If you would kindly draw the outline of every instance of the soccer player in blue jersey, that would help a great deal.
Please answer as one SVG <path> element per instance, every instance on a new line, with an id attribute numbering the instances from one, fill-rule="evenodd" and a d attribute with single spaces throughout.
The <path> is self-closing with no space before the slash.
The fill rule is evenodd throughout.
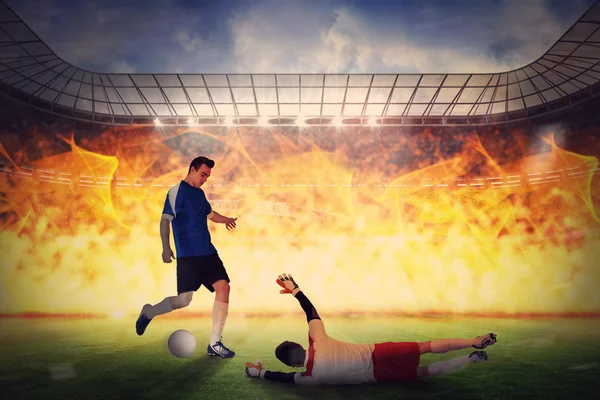
<path id="1" fill-rule="evenodd" d="M 164 263 L 171 263 L 175 257 L 170 244 L 170 225 L 172 225 L 176 252 L 177 296 L 168 297 L 153 306 L 149 304 L 144 305 L 136 323 L 136 331 L 139 336 L 143 335 L 150 321 L 156 316 L 186 307 L 191 303 L 194 294 L 203 284 L 211 293 L 215 291 L 215 299 L 212 312 L 212 332 L 207 351 L 209 355 L 227 358 L 234 357 L 235 353 L 229 349 L 221 342 L 228 311 L 230 287 L 230 279 L 215 247 L 212 243 L 207 221 L 225 224 L 228 230 L 236 228 L 236 218 L 225 217 L 212 209 L 201 186 L 207 181 L 215 164 L 213 160 L 202 156 L 194 159 L 190 164 L 187 177 L 169 190 L 166 197 L 160 225 L 160 234 L 162 242 L 162 258 Z"/>

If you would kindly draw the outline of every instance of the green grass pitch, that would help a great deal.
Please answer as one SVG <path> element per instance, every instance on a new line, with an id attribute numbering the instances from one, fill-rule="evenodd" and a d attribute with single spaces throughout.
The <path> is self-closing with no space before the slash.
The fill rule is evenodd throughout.
<path id="1" fill-rule="evenodd" d="M 498 343 L 488 348 L 488 363 L 469 365 L 450 375 L 428 378 L 414 384 L 374 384 L 355 386 L 302 387 L 246 378 L 243 371 L 245 362 L 260 359 L 270 370 L 291 371 L 274 357 L 274 348 L 283 340 L 294 340 L 305 345 L 307 336 L 306 320 L 300 315 L 271 318 L 242 318 L 231 315 L 227 322 L 224 343 L 238 353 L 234 359 L 209 358 L 205 351 L 211 324 L 210 318 L 156 318 L 142 338 L 134 332 L 134 320 L 12 319 L 0 319 L 0 398 L 7 400 L 18 399 L 216 399 L 220 400 L 285 399 L 584 399 L 596 397 L 600 378 L 600 346 L 597 339 L 600 328 L 600 321 L 589 319 L 505 319 L 450 317 L 385 317 L 323 318 L 329 335 L 338 339 L 358 343 L 373 343 L 387 341 L 422 341 L 437 338 L 472 337 L 492 331 L 498 334 Z M 169 355 L 165 345 L 168 335 L 176 329 L 188 329 L 196 335 L 198 346 L 196 354 L 188 359 L 178 359 Z M 429 354 L 422 356 L 422 364 L 469 354 L 470 349 L 438 355 Z"/>

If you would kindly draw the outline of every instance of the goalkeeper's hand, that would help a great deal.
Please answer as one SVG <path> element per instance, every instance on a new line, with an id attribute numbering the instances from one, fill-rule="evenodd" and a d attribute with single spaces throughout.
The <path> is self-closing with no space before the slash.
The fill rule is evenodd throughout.
<path id="1" fill-rule="evenodd" d="M 260 361 L 257 361 L 257 365 L 255 365 L 249 362 L 246 362 L 245 371 L 247 377 L 254 378 L 260 378 L 264 379 L 264 376 L 267 370 L 265 369 Z"/>
<path id="2" fill-rule="evenodd" d="M 284 274 L 278 276 L 277 283 L 284 289 L 280 290 L 280 294 L 286 294 L 290 293 L 295 296 L 300 290 L 298 285 L 294 280 L 291 274 L 290 275 Z"/>

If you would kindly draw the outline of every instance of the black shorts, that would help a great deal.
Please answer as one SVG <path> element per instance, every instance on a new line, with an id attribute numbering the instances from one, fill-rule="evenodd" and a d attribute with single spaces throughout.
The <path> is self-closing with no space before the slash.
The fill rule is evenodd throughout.
<path id="1" fill-rule="evenodd" d="M 230 280 L 222 261 L 216 252 L 215 254 L 206 256 L 197 256 L 177 258 L 177 294 L 193 291 L 197 291 L 203 284 L 211 293 L 215 291 L 213 283 L 220 280 L 226 280 L 229 284 Z"/>

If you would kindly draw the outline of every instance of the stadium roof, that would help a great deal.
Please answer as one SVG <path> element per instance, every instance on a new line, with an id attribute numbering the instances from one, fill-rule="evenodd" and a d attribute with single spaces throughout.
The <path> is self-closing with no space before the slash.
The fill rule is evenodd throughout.
<path id="1" fill-rule="evenodd" d="M 307 124 L 329 125 L 335 122 L 353 125 L 365 124 L 369 121 L 384 125 L 486 124 L 491 122 L 521 120 L 562 108 L 599 93 L 600 74 L 600 1 L 593 6 L 539 59 L 519 69 L 495 74 L 252 74 L 123 74 L 97 73 L 80 69 L 62 60 L 4 3 L 0 0 L 0 79 L 2 92 L 39 108 L 78 119 L 117 124 L 197 124 L 213 126 L 226 124 L 259 125 L 266 122 L 283 125 L 295 125 L 299 118 Z"/>

